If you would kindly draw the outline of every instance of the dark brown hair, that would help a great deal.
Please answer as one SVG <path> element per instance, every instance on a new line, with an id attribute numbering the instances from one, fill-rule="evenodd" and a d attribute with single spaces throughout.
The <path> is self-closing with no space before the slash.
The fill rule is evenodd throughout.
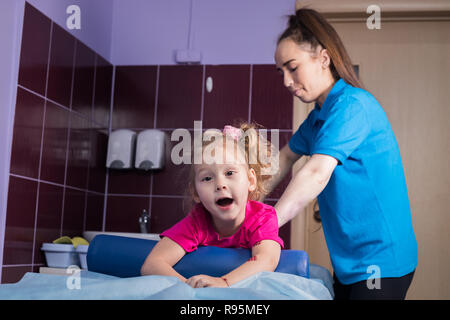
<path id="1" fill-rule="evenodd" d="M 355 72 L 350 58 L 339 36 L 335 30 L 326 20 L 322 15 L 313 9 L 301 8 L 293 15 L 288 16 L 288 28 L 278 37 L 277 45 L 284 39 L 290 39 L 299 44 L 309 43 L 314 51 L 319 45 L 326 49 L 331 59 L 330 69 L 335 80 L 341 78 L 354 87 L 364 88 L 363 84 L 358 78 Z"/>

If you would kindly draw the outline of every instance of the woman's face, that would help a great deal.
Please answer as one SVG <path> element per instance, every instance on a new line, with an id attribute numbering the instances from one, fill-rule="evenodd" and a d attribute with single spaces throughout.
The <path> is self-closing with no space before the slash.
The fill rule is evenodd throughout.
<path id="1" fill-rule="evenodd" d="M 283 83 L 293 95 L 299 98 L 305 103 L 317 101 L 321 104 L 321 96 L 328 87 L 331 74 L 329 67 L 330 59 L 327 52 L 320 45 L 314 52 L 309 44 L 296 44 L 293 40 L 286 38 L 280 42 L 276 49 L 275 58 L 277 69 L 283 76 Z"/>

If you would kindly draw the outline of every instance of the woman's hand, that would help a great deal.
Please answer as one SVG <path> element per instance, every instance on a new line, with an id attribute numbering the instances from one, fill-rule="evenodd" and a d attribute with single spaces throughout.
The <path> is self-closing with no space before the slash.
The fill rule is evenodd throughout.
<path id="1" fill-rule="evenodd" d="M 228 287 L 228 286 L 225 280 L 219 277 L 213 277 L 201 274 L 202 275 L 197 275 L 192 277 L 187 280 L 186 281 L 187 284 L 194 288 L 211 287 Z"/>

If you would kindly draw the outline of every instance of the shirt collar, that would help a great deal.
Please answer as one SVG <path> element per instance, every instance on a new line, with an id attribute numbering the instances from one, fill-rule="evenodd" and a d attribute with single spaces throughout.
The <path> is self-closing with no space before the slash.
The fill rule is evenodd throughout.
<path id="1" fill-rule="evenodd" d="M 347 84 L 341 77 L 333 86 L 321 107 L 320 108 L 317 102 L 315 104 L 315 110 L 317 111 L 317 115 L 315 121 L 320 120 L 325 120 L 329 111 L 330 107 L 332 106 L 335 99 L 341 92 L 341 91 Z"/>

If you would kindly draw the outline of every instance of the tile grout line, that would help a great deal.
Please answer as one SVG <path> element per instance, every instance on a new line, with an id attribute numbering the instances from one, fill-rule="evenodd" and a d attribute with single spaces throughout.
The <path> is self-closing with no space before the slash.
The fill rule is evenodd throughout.
<path id="1" fill-rule="evenodd" d="M 180 199 L 185 197 L 181 195 L 157 195 L 139 194 L 128 194 L 114 193 L 110 193 L 109 196 L 112 197 L 125 197 L 148 198 L 146 197 L 155 198 L 171 198 Z"/>
<path id="2" fill-rule="evenodd" d="M 36 264 L 13 264 L 3 265 L 4 268 L 19 267 L 26 267 L 41 266 L 45 266 L 45 263 L 38 263 Z"/>
<path id="3" fill-rule="evenodd" d="M 33 178 L 32 177 L 24 176 L 18 174 L 10 173 L 9 175 L 13 177 L 20 178 L 26 180 L 38 182 L 60 187 L 64 187 L 64 185 L 57 183 L 41 179 Z M 104 193 L 96 191 L 84 189 L 79 188 L 67 185 L 66 184 L 66 188 L 82 192 L 87 192 L 92 194 L 103 195 Z"/>
<path id="4" fill-rule="evenodd" d="M 154 110 L 155 108 L 154 115 L 154 122 L 153 126 L 155 130 L 156 129 L 157 121 L 157 111 L 158 107 L 159 91 L 159 87 L 160 69 L 160 65 L 157 66 L 156 79 L 155 99 Z M 150 215 L 150 219 L 151 219 L 152 199 L 153 187 L 154 179 L 154 175 L 152 172 L 150 179 L 150 194 L 149 201 L 148 214 Z M 147 231 L 150 232 L 150 230 Z M 151 223 L 150 226 L 151 228 Z"/>
<path id="5" fill-rule="evenodd" d="M 248 122 L 249 124 L 251 120 L 252 104 L 252 96 L 253 78 L 253 66 L 254 65 L 250 64 L 250 71 L 249 88 L 249 101 L 248 118 Z"/>
<path id="6" fill-rule="evenodd" d="M 93 87 L 91 107 L 91 121 L 89 121 L 89 156 L 87 168 L 86 188 L 85 195 L 84 211 L 82 231 L 83 233 L 86 229 L 87 212 L 88 194 L 87 190 L 89 189 L 90 173 L 90 169 L 92 153 L 92 134 L 91 127 L 94 122 L 95 114 L 95 100 L 96 88 L 97 74 L 98 58 L 98 54 L 95 54 L 94 63 L 94 74 Z"/>
<path id="7" fill-rule="evenodd" d="M 60 233 L 60 237 L 62 236 L 64 219 L 65 207 L 65 201 L 66 189 L 67 177 L 69 157 L 69 148 L 71 131 L 72 123 L 72 115 L 69 110 L 69 119 L 67 136 L 66 141 L 65 169 L 64 175 L 63 186 L 62 205 L 61 212 Z M 77 42 L 74 38 L 74 48 L 72 64 L 71 90 L 69 104 L 70 110 L 72 110 L 73 96 L 74 87 L 75 69 L 77 49 Z"/>
<path id="8" fill-rule="evenodd" d="M 196 129 L 194 128 L 158 128 L 158 130 L 163 131 L 167 131 L 169 132 L 174 131 L 178 129 L 185 129 L 189 131 L 193 131 Z M 136 131 L 141 131 L 146 130 L 151 128 L 141 128 L 135 127 L 137 128 L 131 127 L 126 127 L 126 129 Z M 271 128 L 280 131 L 278 132 L 287 133 L 292 133 L 292 129 L 281 129 Z M 215 129 L 213 128 L 202 128 L 202 131 L 205 131 L 209 129 Z M 117 129 L 119 129 L 118 127 Z M 217 127 L 216 129 L 218 129 Z M 270 130 L 269 128 L 268 130 Z"/>
<path id="9" fill-rule="evenodd" d="M 39 200 L 40 187 L 40 183 L 38 180 L 37 187 L 36 194 L 35 211 L 34 224 L 33 231 L 32 254 L 31 265 L 33 269 L 34 263 L 36 239 L 36 231 L 38 214 Z M 45 124 L 46 112 L 46 108 L 47 102 L 45 99 L 44 104 L 44 108 L 42 124 L 41 140 L 40 151 L 39 163 L 38 176 L 39 181 L 41 174 L 42 158 L 44 139 Z M 45 97 L 47 96 L 48 86 L 49 71 L 50 67 L 51 53 L 53 33 L 53 21 L 51 21 L 50 29 L 49 48 L 47 62 L 46 78 L 45 91 Z"/>
<path id="10" fill-rule="evenodd" d="M 49 98 L 47 98 L 36 92 L 18 83 L 18 87 L 36 96 L 41 98 L 47 102 L 47 101 L 52 103 L 53 104 L 66 110 L 66 111 L 70 111 L 86 120 L 89 120 L 93 122 L 98 125 L 103 125 L 103 124 L 96 122 L 95 119 L 92 119 L 88 116 L 80 112 L 75 110 L 71 110 L 70 107 L 65 106 Z"/>
<path id="11" fill-rule="evenodd" d="M 111 89 L 110 110 L 109 122 L 108 135 L 108 145 L 109 143 L 109 137 L 111 133 L 112 129 L 112 124 L 114 100 L 115 84 L 116 71 L 116 67 L 114 64 L 113 67 L 112 82 Z M 109 174 L 109 169 L 107 169 L 105 182 L 104 203 L 103 212 L 102 227 L 102 231 L 105 231 L 106 220 L 107 200 L 108 196 Z"/>
<path id="12" fill-rule="evenodd" d="M 202 84 L 201 102 L 200 119 L 200 120 L 203 125 L 204 109 L 205 89 L 205 85 L 206 69 L 206 65 L 203 64 L 202 69 L 202 81 L 201 86 Z"/>
<path id="13" fill-rule="evenodd" d="M 155 94 L 154 109 L 154 113 L 153 128 L 156 129 L 157 125 L 157 111 L 159 95 L 159 83 L 160 71 L 160 67 L 158 64 L 157 68 L 156 77 L 156 85 Z"/>

